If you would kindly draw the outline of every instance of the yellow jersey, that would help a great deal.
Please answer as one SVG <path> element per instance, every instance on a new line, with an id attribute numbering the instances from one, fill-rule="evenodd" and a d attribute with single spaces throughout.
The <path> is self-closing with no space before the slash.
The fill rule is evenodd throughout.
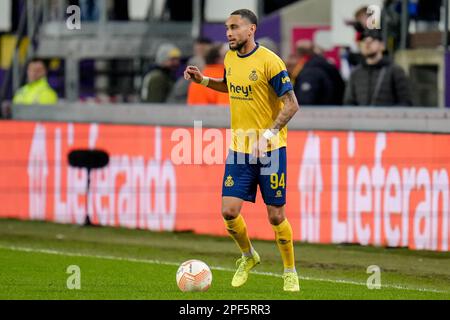
<path id="1" fill-rule="evenodd" d="M 250 154 L 252 145 L 266 129 L 270 129 L 284 105 L 280 98 L 293 88 L 284 63 L 277 55 L 268 49 L 257 44 L 256 49 L 244 56 L 238 55 L 237 51 L 230 51 L 226 54 L 224 78 L 227 84 L 229 93 L 231 116 L 231 150 L 238 152 Z M 287 146 L 287 127 L 283 127 L 275 137 L 270 140 L 266 152 Z"/>
<path id="2" fill-rule="evenodd" d="M 58 96 L 56 92 L 51 88 L 46 78 L 45 77 L 35 81 L 27 84 L 19 89 L 15 95 L 13 99 L 13 104 L 30 105 L 34 104 L 39 105 L 54 105 L 58 103 Z"/>

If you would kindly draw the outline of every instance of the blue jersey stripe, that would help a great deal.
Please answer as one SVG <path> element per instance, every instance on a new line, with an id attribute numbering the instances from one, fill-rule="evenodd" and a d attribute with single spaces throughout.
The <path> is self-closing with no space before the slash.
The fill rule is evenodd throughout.
<path id="1" fill-rule="evenodd" d="M 269 82 L 271 85 L 279 98 L 289 91 L 293 89 L 289 76 L 286 70 L 283 70 L 277 75 L 272 78 Z"/>

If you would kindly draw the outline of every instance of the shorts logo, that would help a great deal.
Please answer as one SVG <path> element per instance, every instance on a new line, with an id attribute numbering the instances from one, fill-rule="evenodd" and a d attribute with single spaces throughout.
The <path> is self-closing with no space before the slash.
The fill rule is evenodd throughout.
<path id="1" fill-rule="evenodd" d="M 231 175 L 229 176 L 228 176 L 225 182 L 225 187 L 233 187 L 234 185 L 234 181 Z"/>
<path id="2" fill-rule="evenodd" d="M 283 196 L 282 192 L 283 191 L 279 190 L 276 192 L 276 196 L 274 197 L 278 198 L 282 198 Z"/>
<path id="3" fill-rule="evenodd" d="M 253 70 L 250 75 L 249 78 L 251 81 L 256 81 L 258 80 L 258 76 L 256 72 L 256 70 Z"/>

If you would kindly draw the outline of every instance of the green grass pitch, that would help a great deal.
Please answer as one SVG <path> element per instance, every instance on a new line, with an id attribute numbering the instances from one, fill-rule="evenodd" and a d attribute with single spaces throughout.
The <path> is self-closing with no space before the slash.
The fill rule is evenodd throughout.
<path id="1" fill-rule="evenodd" d="M 222 299 L 227 300 L 346 299 L 450 299 L 450 253 L 445 253 L 340 245 L 317 245 L 297 243 L 295 247 L 301 288 L 300 293 L 286 293 L 282 291 L 281 260 L 275 243 L 271 241 L 253 241 L 254 246 L 260 254 L 262 262 L 251 275 L 246 285 L 238 290 L 230 286 L 238 253 L 232 239 L 196 235 L 188 233 L 156 233 L 144 231 L 109 228 L 93 228 L 38 222 L 24 222 L 12 220 L 0 220 L 0 299 L 120 299 L 209 300 Z M 212 287 L 205 293 L 182 293 L 176 285 L 175 276 L 179 264 L 190 259 L 200 259 L 210 265 L 213 273 Z M 369 290 L 365 284 L 369 275 L 365 272 L 370 264 L 381 267 L 381 290 Z M 66 271 L 70 265 L 79 266 L 81 271 L 81 290 L 69 290 L 66 285 L 69 275 Z"/>

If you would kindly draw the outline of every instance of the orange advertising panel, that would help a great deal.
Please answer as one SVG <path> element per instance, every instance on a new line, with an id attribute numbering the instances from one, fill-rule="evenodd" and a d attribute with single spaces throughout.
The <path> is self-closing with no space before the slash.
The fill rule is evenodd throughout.
<path id="1" fill-rule="evenodd" d="M 79 224 L 85 221 L 87 199 L 91 220 L 96 224 L 159 231 L 192 231 L 203 234 L 227 235 L 221 217 L 221 192 L 225 158 L 229 139 L 225 129 L 185 128 L 90 124 L 14 122 L 2 122 L 0 146 L 0 217 L 50 221 Z M 353 243 L 443 251 L 449 251 L 449 201 L 450 135 L 391 133 L 300 131 L 290 131 L 288 140 L 287 215 L 293 227 L 295 240 L 317 243 Z M 110 164 L 105 168 L 91 172 L 91 191 L 86 199 L 87 171 L 69 167 L 67 157 L 72 149 L 102 149 L 110 154 Z M 245 204 L 243 210 L 251 238 L 274 239 L 262 198 L 258 196 L 256 204 Z"/>

